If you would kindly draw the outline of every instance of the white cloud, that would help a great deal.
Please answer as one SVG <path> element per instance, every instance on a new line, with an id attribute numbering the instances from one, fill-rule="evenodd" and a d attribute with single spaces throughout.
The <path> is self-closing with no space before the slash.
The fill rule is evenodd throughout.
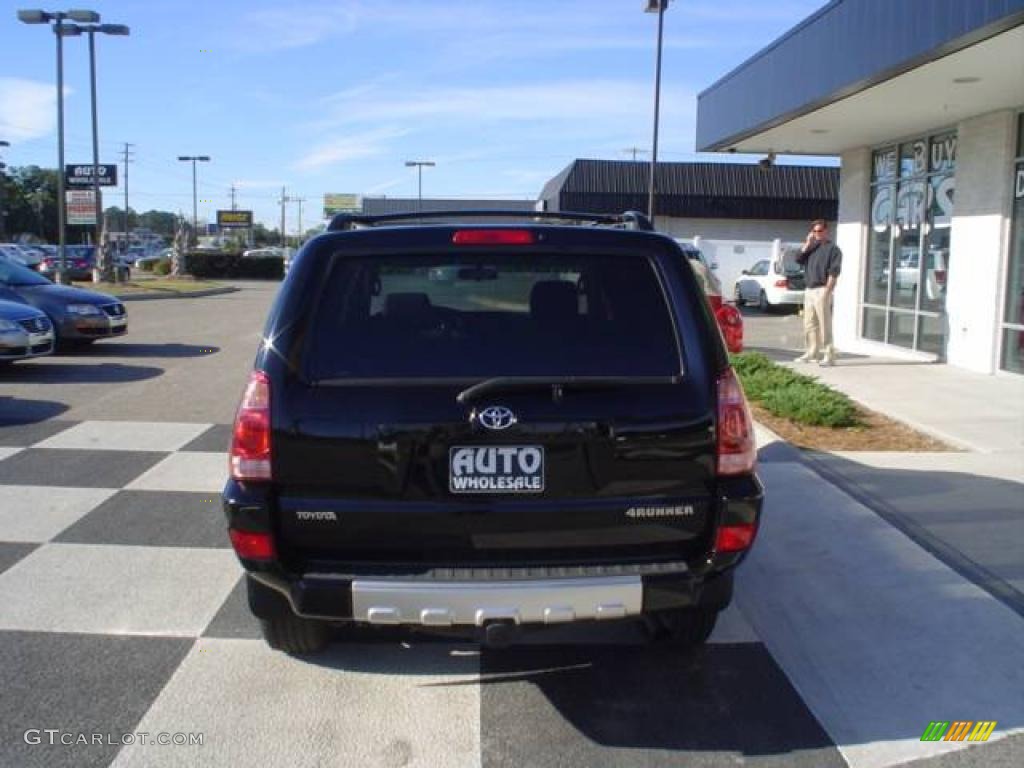
<path id="1" fill-rule="evenodd" d="M 293 169 L 301 171 L 313 171 L 334 165 L 344 161 L 371 157 L 383 154 L 387 151 L 390 142 L 410 133 L 408 129 L 393 127 L 385 127 L 360 133 L 340 135 L 331 138 L 316 146 L 292 165 Z"/>
<path id="2" fill-rule="evenodd" d="M 46 136 L 55 132 L 56 122 L 56 89 L 54 84 L 15 78 L 0 77 L 0 137 L 12 142 L 29 140 Z M 65 97 L 71 90 L 65 87 Z"/>

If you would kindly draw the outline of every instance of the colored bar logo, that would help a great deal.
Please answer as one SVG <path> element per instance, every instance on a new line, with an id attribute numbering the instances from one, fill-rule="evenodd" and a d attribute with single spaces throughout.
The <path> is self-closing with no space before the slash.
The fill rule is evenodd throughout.
<path id="1" fill-rule="evenodd" d="M 981 742 L 987 741 L 997 725 L 997 721 L 932 721 L 928 725 L 921 737 L 920 741 L 958 741 Z"/>

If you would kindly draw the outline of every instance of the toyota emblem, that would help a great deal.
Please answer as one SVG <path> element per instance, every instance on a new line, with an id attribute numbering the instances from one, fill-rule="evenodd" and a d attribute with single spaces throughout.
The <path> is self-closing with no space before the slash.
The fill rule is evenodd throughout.
<path id="1" fill-rule="evenodd" d="M 477 419 L 482 426 L 488 429 L 495 430 L 503 430 L 511 426 L 517 422 L 516 416 L 509 408 L 502 406 L 489 406 L 478 413 Z"/>

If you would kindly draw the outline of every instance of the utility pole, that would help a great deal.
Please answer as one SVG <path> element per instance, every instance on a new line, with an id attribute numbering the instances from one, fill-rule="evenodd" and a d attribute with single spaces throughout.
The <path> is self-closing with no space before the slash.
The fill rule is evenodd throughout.
<path id="1" fill-rule="evenodd" d="M 305 198 L 298 197 L 290 198 L 292 202 L 298 202 L 298 236 L 297 247 L 301 245 L 303 237 L 302 222 L 302 203 L 305 202 Z"/>
<path id="2" fill-rule="evenodd" d="M 281 208 L 281 244 L 282 248 L 286 248 L 287 246 L 285 234 L 286 212 L 286 204 L 289 200 L 286 191 L 286 187 L 282 186 L 280 202 Z"/>
<path id="3" fill-rule="evenodd" d="M 133 162 L 133 150 L 134 144 L 125 142 L 122 152 L 123 173 L 122 178 L 124 201 L 123 224 L 123 240 L 124 252 L 127 252 L 129 245 L 128 184 L 128 164 Z"/>
<path id="4" fill-rule="evenodd" d="M 418 174 L 418 193 L 417 197 L 418 203 L 418 212 L 422 212 L 422 171 L 423 167 L 433 167 L 437 164 L 434 161 L 418 160 L 404 162 L 406 167 L 416 167 Z"/>
<path id="5" fill-rule="evenodd" d="M 233 183 L 230 188 L 231 206 L 232 211 L 236 210 L 236 187 Z"/>

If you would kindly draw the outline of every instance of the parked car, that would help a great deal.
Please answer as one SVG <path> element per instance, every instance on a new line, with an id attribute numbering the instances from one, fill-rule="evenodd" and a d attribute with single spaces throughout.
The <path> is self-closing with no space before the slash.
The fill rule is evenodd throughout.
<path id="1" fill-rule="evenodd" d="M 749 269 L 743 270 L 741 278 L 736 281 L 734 292 L 735 305 L 754 304 L 761 310 L 767 312 L 777 307 L 802 305 L 804 300 L 805 277 L 803 268 L 795 260 L 798 251 L 794 249 L 784 249 L 779 258 L 760 260 Z"/>
<path id="2" fill-rule="evenodd" d="M 242 256 L 243 259 L 284 259 L 284 253 L 282 249 L 275 247 L 267 247 L 265 248 L 256 248 L 243 251 Z"/>
<path id="3" fill-rule="evenodd" d="M 53 326 L 56 342 L 65 346 L 79 346 L 88 344 L 98 339 L 124 335 L 127 330 L 127 316 L 123 303 L 108 295 L 88 290 L 55 284 L 42 275 L 9 260 L 0 260 L 0 299 L 27 304 L 45 313 Z"/>
<path id="4" fill-rule="evenodd" d="M 948 250 L 933 248 L 926 253 L 925 297 L 929 300 L 934 301 L 942 298 L 946 289 Z M 903 248 L 900 254 L 896 269 L 896 278 L 894 288 L 897 290 L 913 292 L 917 290 L 920 275 L 919 266 L 919 248 Z M 886 266 L 877 279 L 880 284 L 888 280 L 889 270 Z"/>
<path id="5" fill-rule="evenodd" d="M 148 255 L 135 259 L 134 264 L 135 267 L 142 270 L 151 270 L 158 263 L 162 261 L 169 261 L 173 258 L 174 252 L 174 248 L 165 248 Z"/>
<path id="6" fill-rule="evenodd" d="M 16 243 L 5 243 L 0 245 L 0 253 L 1 253 L 30 268 L 37 269 L 46 254 L 40 247 Z"/>
<path id="7" fill-rule="evenodd" d="M 675 241 L 653 232 L 642 215 L 531 214 L 530 223 L 501 226 L 471 223 L 472 213 L 415 214 L 416 224 L 396 227 L 366 216 L 355 230 L 343 215 L 304 246 L 278 296 L 255 360 L 235 421 L 223 502 L 231 544 L 247 573 L 248 602 L 270 646 L 293 654 L 315 652 L 329 643 L 331 625 L 400 625 L 478 634 L 489 644 L 502 645 L 532 627 L 582 621 L 640 621 L 653 637 L 688 647 L 705 641 L 731 597 L 734 571 L 754 542 L 763 498 L 750 411 L 698 282 Z M 492 280 L 431 281 L 430 269 L 448 264 L 495 270 Z M 565 225 L 566 217 L 604 226 Z M 446 224 L 418 223 L 431 217 L 446 218 Z"/>
<path id="8" fill-rule="evenodd" d="M 25 303 L 0 299 L 0 365 L 6 365 L 14 361 L 49 355 L 54 351 L 55 339 L 52 324 L 46 314 Z"/>
<path id="9" fill-rule="evenodd" d="M 92 280 L 92 271 L 95 265 L 95 246 L 87 245 L 65 245 L 65 257 L 67 273 L 71 280 Z M 47 255 L 39 265 L 39 273 L 48 276 L 56 276 L 59 270 L 60 264 L 59 254 L 55 250 L 52 255 Z"/>
<path id="10" fill-rule="evenodd" d="M 741 313 L 733 306 L 723 303 L 721 283 L 702 252 L 692 245 L 677 240 L 689 264 L 700 283 L 710 306 L 715 316 L 729 352 L 736 354 L 743 351 L 743 321 Z"/>

